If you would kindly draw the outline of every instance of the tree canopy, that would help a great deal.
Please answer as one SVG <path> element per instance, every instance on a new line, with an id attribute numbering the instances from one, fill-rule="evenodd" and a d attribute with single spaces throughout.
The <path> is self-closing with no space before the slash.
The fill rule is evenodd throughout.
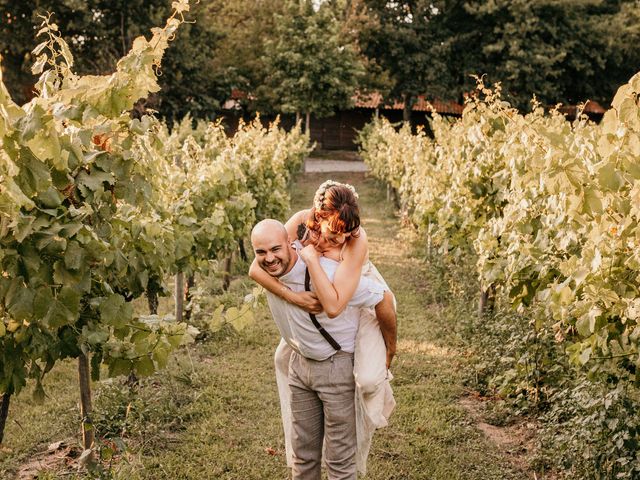
<path id="1" fill-rule="evenodd" d="M 267 43 L 264 61 L 264 69 L 266 76 L 263 84 L 258 90 L 258 96 L 280 111 L 287 113 L 303 112 L 312 113 L 319 117 L 331 115 L 337 108 L 347 107 L 351 102 L 363 70 L 356 53 L 351 45 L 341 40 L 339 23 L 330 5 L 323 5 L 315 12 L 311 1 L 290 2 L 284 14 L 277 17 L 275 36 Z"/>
<path id="2" fill-rule="evenodd" d="M 617 86 L 625 82 L 640 66 L 640 12 L 635 0 L 331 0 L 212 0 L 192 5 L 189 20 L 167 52 L 160 79 L 162 91 L 140 108 L 151 107 L 171 121 L 189 112 L 196 118 L 214 118 L 235 87 L 256 101 L 244 107 L 274 113 L 311 111 L 320 117 L 347 106 L 354 92 L 374 89 L 383 93 L 387 101 L 406 100 L 407 110 L 417 95 L 459 101 L 476 85 L 472 75 L 485 75 L 488 84 L 501 82 L 506 97 L 520 108 L 526 108 L 534 93 L 545 105 L 560 102 L 575 104 L 589 99 L 608 104 Z M 31 98 L 34 78 L 30 71 L 38 15 L 50 11 L 78 61 L 79 74 L 98 74 L 113 70 L 117 58 L 129 49 L 134 37 L 146 31 L 171 9 L 171 0 L 0 0 L 0 44 L 5 82 L 19 103 Z"/>
<path id="3" fill-rule="evenodd" d="M 171 11 L 171 1 L 162 0 L 0 0 L 0 50 L 3 56 L 3 69 L 7 84 L 18 102 L 23 103 L 31 97 L 35 77 L 31 74 L 32 56 L 30 52 L 36 44 L 35 35 L 42 16 L 51 11 L 53 19 L 77 59 L 76 68 L 79 74 L 102 74 L 114 70 L 116 61 L 129 50 L 135 37 L 145 34 Z M 220 36 L 208 19 L 209 12 L 205 2 L 193 5 L 189 16 L 199 20 L 181 29 L 163 61 L 162 74 L 160 78 L 161 92 L 153 97 L 149 105 L 171 120 L 190 112 L 196 117 L 212 117 L 219 108 L 220 99 L 227 97 L 231 87 L 230 69 L 222 67 L 212 68 L 214 47 Z"/>

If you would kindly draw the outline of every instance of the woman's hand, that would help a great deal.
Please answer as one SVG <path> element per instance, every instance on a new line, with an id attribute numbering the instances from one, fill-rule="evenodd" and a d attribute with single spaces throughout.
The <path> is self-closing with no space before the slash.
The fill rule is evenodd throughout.
<path id="1" fill-rule="evenodd" d="M 322 306 L 314 292 L 306 291 L 298 292 L 288 291 L 286 295 L 285 300 L 290 303 L 295 305 L 309 313 L 318 314 L 322 312 L 323 310 Z"/>
<path id="2" fill-rule="evenodd" d="M 308 265 L 313 262 L 318 260 L 320 256 L 319 252 L 316 249 L 314 245 L 308 245 L 298 252 L 303 261 Z"/>

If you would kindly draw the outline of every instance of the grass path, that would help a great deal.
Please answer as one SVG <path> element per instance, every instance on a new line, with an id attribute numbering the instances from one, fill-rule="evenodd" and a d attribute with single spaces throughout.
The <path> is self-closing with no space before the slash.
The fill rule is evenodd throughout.
<path id="1" fill-rule="evenodd" d="M 255 325 L 240 334 L 223 330 L 212 340 L 192 346 L 178 353 L 166 371 L 144 380 L 138 391 L 131 393 L 118 378 L 95 386 L 97 433 L 122 436 L 130 449 L 111 466 L 111 479 L 287 479 L 272 358 L 279 337 L 266 308 L 260 309 Z M 394 291 L 399 302 L 399 351 L 392 370 L 395 376 L 393 386 L 398 404 L 389 426 L 376 434 L 371 452 L 367 478 L 381 480 L 404 479 L 454 480 L 459 479 L 499 479 L 524 478 L 506 465 L 505 457 L 483 438 L 460 403 L 465 364 L 453 333 L 456 320 L 447 309 L 445 289 L 428 265 L 411 256 L 410 243 L 402 239 L 398 221 L 381 188 L 361 174 L 333 174 L 333 179 L 354 184 L 360 195 L 362 219 L 370 240 L 371 257 Z M 13 401 L 4 446 L 0 453 L 0 478 L 16 478 L 20 466 L 27 463 L 43 470 L 38 478 L 85 478 L 64 466 L 64 461 L 48 462 L 46 456 L 36 454 L 53 441 L 76 439 L 76 397 L 75 364 L 68 363 L 55 368 L 46 383 L 50 397 L 45 406 L 34 406 L 27 390 Z M 293 210 L 308 207 L 316 187 L 328 177 L 324 174 L 301 174 L 293 188 Z M 232 284 L 232 290 L 241 294 L 252 286 L 249 280 L 240 275 Z"/>

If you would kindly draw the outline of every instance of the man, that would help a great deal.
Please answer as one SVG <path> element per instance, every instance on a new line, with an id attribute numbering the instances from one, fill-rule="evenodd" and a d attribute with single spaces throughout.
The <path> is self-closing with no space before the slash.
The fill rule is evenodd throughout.
<path id="1" fill-rule="evenodd" d="M 272 294 L 267 294 L 272 315 L 283 338 L 293 349 L 289 369 L 290 402 L 292 422 L 293 476 L 295 480 L 320 479 L 323 439 L 325 444 L 325 462 L 330 480 L 356 479 L 356 421 L 354 395 L 353 354 L 361 307 L 373 307 L 385 297 L 384 286 L 363 277 L 346 310 L 331 320 L 324 314 L 318 314 L 316 318 L 329 335 L 330 341 L 313 325 L 308 313 Z M 259 222 L 252 231 L 251 239 L 258 266 L 293 290 L 304 291 L 306 267 L 289 241 L 286 230 L 280 222 L 271 219 Z M 322 256 L 320 262 L 328 277 L 332 278 L 339 263 Z"/>

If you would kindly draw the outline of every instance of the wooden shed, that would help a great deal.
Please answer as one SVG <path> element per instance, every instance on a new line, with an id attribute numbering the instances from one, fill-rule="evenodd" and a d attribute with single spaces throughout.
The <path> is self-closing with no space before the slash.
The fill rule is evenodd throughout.
<path id="1" fill-rule="evenodd" d="M 354 107 L 338 111 L 330 117 L 318 118 L 311 114 L 311 140 L 317 144 L 319 148 L 329 150 L 357 150 L 356 140 L 358 132 L 377 115 L 383 116 L 393 122 L 402 122 L 404 104 L 400 101 L 384 105 L 382 96 L 378 93 L 354 96 Z M 454 102 L 445 102 L 437 100 L 430 103 L 421 95 L 413 105 L 411 123 L 415 126 L 425 124 L 427 118 L 431 113 L 431 104 L 440 115 L 460 117 L 464 107 Z M 247 96 L 242 92 L 234 90 L 231 99 L 224 103 L 223 112 L 229 133 L 233 133 L 237 127 L 238 121 L 243 112 L 240 106 L 240 100 L 246 100 Z M 295 124 L 295 115 L 280 115 L 281 125 L 285 128 L 289 128 Z M 265 115 L 261 117 L 267 121 L 273 120 L 273 116 Z"/>
<path id="2" fill-rule="evenodd" d="M 400 102 L 385 104 L 382 97 L 378 92 L 366 95 L 357 95 L 354 99 L 354 106 L 350 109 L 338 111 L 331 117 L 311 119 L 311 140 L 317 142 L 322 149 L 332 149 L 355 150 L 357 147 L 356 143 L 357 133 L 361 129 L 377 115 L 382 116 L 393 122 L 400 122 L 403 118 L 404 103 Z M 427 119 L 431 114 L 432 108 L 440 115 L 460 117 L 463 110 L 463 106 L 454 102 L 447 102 L 436 100 L 429 102 L 421 95 L 414 104 L 412 109 L 411 122 L 414 126 L 425 124 Z"/>

